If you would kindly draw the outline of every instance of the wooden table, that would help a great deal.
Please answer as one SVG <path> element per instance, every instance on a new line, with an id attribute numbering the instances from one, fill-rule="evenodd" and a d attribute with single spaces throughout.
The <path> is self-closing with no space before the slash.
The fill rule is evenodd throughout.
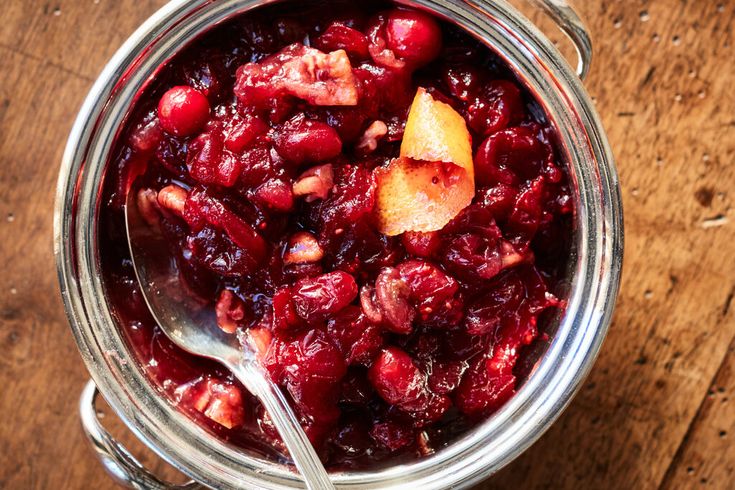
<path id="1" fill-rule="evenodd" d="M 732 488 L 735 477 L 735 259 L 735 214 L 732 210 L 735 182 L 735 0 L 590 0 L 576 2 L 593 35 L 596 58 L 587 86 L 596 101 L 617 158 L 625 204 L 626 246 L 622 291 L 612 327 L 597 364 L 574 401 L 549 432 L 524 455 L 480 488 Z M 0 489 L 105 488 L 113 486 L 82 438 L 75 405 L 87 374 L 77 354 L 59 298 L 52 252 L 52 204 L 60 158 L 67 134 L 81 102 L 105 62 L 128 35 L 165 0 L 5 0 L 0 31 L 0 354 Z M 176 474 L 143 448 L 111 417 L 107 417 L 115 432 L 150 466 L 169 475 Z"/>

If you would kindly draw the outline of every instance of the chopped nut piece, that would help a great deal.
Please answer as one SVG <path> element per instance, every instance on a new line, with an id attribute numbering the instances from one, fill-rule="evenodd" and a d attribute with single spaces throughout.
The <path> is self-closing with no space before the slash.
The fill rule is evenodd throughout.
<path id="1" fill-rule="evenodd" d="M 160 190 L 157 197 L 158 203 L 161 207 L 166 209 L 181 217 L 183 217 L 185 205 L 188 194 L 186 190 L 178 185 L 173 184 L 168 186 L 167 186 Z"/>
<path id="2" fill-rule="evenodd" d="M 352 106 L 357 105 L 358 97 L 355 80 L 347 53 L 343 50 L 338 50 L 327 54 L 313 48 L 303 47 L 303 55 L 283 64 L 285 76 L 283 82 L 284 86 L 290 93 L 315 105 L 336 106 Z"/>
<path id="3" fill-rule="evenodd" d="M 311 202 L 317 199 L 325 199 L 328 195 L 334 184 L 333 177 L 333 171 L 331 163 L 314 167 L 303 173 L 293 184 L 293 194 L 296 196 L 306 196 L 306 201 Z"/>
<path id="4" fill-rule="evenodd" d="M 216 385 L 212 398 L 203 414 L 215 422 L 229 429 L 241 426 L 244 422 L 243 403 L 242 396 L 239 389 L 233 385 Z"/>
<path id="5" fill-rule="evenodd" d="M 417 436 L 417 447 L 418 451 L 421 456 L 427 456 L 435 452 L 430 442 L 429 437 L 426 431 L 421 431 Z"/>
<path id="6" fill-rule="evenodd" d="M 503 241 L 500 246 L 502 254 L 502 269 L 508 268 L 521 263 L 527 260 L 527 257 L 517 252 L 510 242 Z"/>
<path id="7" fill-rule="evenodd" d="M 382 121 L 376 120 L 367 128 L 356 145 L 357 150 L 365 154 L 371 153 L 377 149 L 378 141 L 386 135 L 388 131 L 387 125 Z"/>
<path id="8" fill-rule="evenodd" d="M 230 429 L 241 426 L 244 422 L 244 403 L 240 389 L 236 386 L 209 378 L 194 380 L 176 389 L 175 395 L 178 403 L 187 404 L 218 424 Z"/>
<path id="9" fill-rule="evenodd" d="M 218 326 L 227 333 L 234 333 L 245 316 L 245 307 L 242 301 L 230 290 L 224 289 L 220 294 L 215 306 L 215 310 Z"/>
<path id="10" fill-rule="evenodd" d="M 356 81 L 347 53 L 342 49 L 327 53 L 296 43 L 286 47 L 277 53 L 258 63 L 247 63 L 238 69 L 234 91 L 239 100 L 246 105 L 269 105 L 278 101 L 282 95 L 287 94 L 300 98 L 313 105 L 322 106 L 355 106 L 359 102 Z"/>
<path id="11" fill-rule="evenodd" d="M 324 254 L 323 250 L 316 238 L 310 232 L 298 232 L 290 237 L 283 259 L 286 265 L 315 263 L 321 260 Z"/>

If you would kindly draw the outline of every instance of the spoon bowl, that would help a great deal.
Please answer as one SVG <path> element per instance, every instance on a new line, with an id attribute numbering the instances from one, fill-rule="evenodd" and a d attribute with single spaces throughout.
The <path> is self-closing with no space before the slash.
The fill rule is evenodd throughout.
<path id="1" fill-rule="evenodd" d="M 192 354 L 218 361 L 230 370 L 246 389 L 263 403 L 289 452 L 308 489 L 326 490 L 334 488 L 324 467 L 283 394 L 268 375 L 257 359 L 253 350 L 247 341 L 241 342 L 237 335 L 224 332 L 217 324 L 213 308 L 208 305 L 203 305 L 188 293 L 188 288 L 181 281 L 175 258 L 170 251 L 169 244 L 158 227 L 148 224 L 141 215 L 137 203 L 138 190 L 134 183 L 128 192 L 125 208 L 126 231 L 134 268 L 144 298 L 153 316 L 161 329 L 176 345 Z"/>

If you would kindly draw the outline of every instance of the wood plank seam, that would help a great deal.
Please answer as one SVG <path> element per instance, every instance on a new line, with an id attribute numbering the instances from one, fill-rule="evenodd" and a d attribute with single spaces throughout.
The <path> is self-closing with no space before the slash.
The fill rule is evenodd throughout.
<path id="1" fill-rule="evenodd" d="M 22 57 L 24 57 L 39 63 L 39 64 L 46 65 L 59 70 L 65 73 L 73 76 L 81 80 L 93 83 L 94 79 L 79 73 L 62 65 L 37 56 L 33 55 L 13 46 L 10 46 L 4 43 L 0 43 L 0 48 L 5 49 Z"/>
<path id="2" fill-rule="evenodd" d="M 660 490 L 666 487 L 670 482 L 677 468 L 681 463 L 683 453 L 697 423 L 707 400 L 708 394 L 714 387 L 715 383 L 722 371 L 726 366 L 729 356 L 735 347 L 735 334 L 729 343 L 729 345 L 717 369 L 713 375 L 694 415 L 690 420 L 687 429 L 674 454 L 657 488 Z M 731 291 L 726 300 L 723 311 L 726 314 L 733 296 L 734 286 Z"/>

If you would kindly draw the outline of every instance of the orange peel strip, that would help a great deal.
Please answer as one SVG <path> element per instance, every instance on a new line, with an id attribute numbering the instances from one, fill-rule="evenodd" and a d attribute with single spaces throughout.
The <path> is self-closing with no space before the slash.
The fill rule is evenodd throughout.
<path id="1" fill-rule="evenodd" d="M 409 113 L 400 152 L 400 158 L 394 159 L 387 167 L 376 169 L 377 191 L 376 211 L 379 231 L 390 236 L 398 235 L 406 231 L 419 231 L 423 232 L 440 230 L 463 209 L 470 204 L 474 196 L 474 171 L 470 135 L 463 118 L 449 105 L 436 100 L 422 88 L 419 87 Z"/>

